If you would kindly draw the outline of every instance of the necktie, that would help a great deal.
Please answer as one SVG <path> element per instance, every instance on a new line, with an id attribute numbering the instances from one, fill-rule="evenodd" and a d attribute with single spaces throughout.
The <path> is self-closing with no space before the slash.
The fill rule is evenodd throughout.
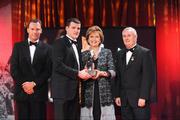
<path id="1" fill-rule="evenodd" d="M 31 46 L 32 45 L 37 46 L 37 42 L 32 42 L 30 41 L 29 45 Z"/>

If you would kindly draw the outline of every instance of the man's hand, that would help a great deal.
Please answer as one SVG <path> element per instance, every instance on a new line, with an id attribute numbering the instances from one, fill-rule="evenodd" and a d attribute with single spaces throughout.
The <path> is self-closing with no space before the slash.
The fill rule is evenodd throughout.
<path id="1" fill-rule="evenodd" d="M 34 92 L 34 90 L 33 89 L 36 84 L 33 82 L 24 82 L 22 85 L 22 87 L 25 93 L 26 92 L 28 94 L 33 94 Z"/>
<path id="2" fill-rule="evenodd" d="M 146 100 L 141 98 L 139 98 L 138 103 L 139 108 L 140 107 L 144 107 L 145 105 Z"/>
<path id="3" fill-rule="evenodd" d="M 117 106 L 121 106 L 121 101 L 120 97 L 116 98 L 115 97 L 115 102 Z"/>
<path id="4" fill-rule="evenodd" d="M 34 90 L 32 89 L 26 90 L 28 89 L 24 89 L 24 93 L 25 92 L 30 95 L 34 93 Z"/>
<path id="5" fill-rule="evenodd" d="M 84 80 L 86 80 L 92 77 L 91 76 L 90 74 L 89 76 L 89 72 L 88 74 L 87 69 L 84 69 L 78 72 L 78 77 Z"/>

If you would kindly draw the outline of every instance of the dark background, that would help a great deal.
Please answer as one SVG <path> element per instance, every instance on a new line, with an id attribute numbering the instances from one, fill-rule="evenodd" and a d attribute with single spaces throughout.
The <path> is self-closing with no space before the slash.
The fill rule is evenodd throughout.
<path id="1" fill-rule="evenodd" d="M 105 47 L 111 49 L 113 53 L 115 53 L 117 49 L 117 48 L 121 48 L 121 50 L 124 46 L 122 39 L 122 34 L 121 34 L 124 27 L 109 27 L 107 28 L 102 28 L 102 29 L 104 33 L 104 41 L 103 43 Z M 138 44 L 150 49 L 151 49 L 154 59 L 157 59 L 155 58 L 156 54 L 156 28 L 154 27 L 133 27 L 137 30 L 138 38 Z M 52 44 L 55 39 L 57 31 L 60 29 L 64 29 L 62 28 L 51 29 L 49 28 L 44 28 L 41 37 L 42 40 L 48 38 L 48 43 L 51 44 Z M 80 41 L 81 36 L 85 36 L 85 35 L 87 28 L 82 28 L 81 31 L 80 36 L 78 41 L 81 47 L 81 39 Z"/>

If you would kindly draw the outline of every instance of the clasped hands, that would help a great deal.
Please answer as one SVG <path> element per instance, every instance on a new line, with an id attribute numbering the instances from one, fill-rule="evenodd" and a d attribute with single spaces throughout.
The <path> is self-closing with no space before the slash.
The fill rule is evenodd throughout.
<path id="1" fill-rule="evenodd" d="M 84 80 L 86 80 L 92 78 L 94 80 L 95 80 L 100 77 L 109 77 L 109 73 L 104 71 L 101 71 L 96 69 L 94 70 L 96 74 L 94 75 L 90 75 L 88 72 L 87 68 L 84 69 L 80 71 L 79 70 L 78 77 Z"/>
<path id="2" fill-rule="evenodd" d="M 32 81 L 33 82 L 24 82 L 22 85 L 22 89 L 23 87 L 24 92 L 30 95 L 34 93 L 34 89 L 33 89 L 36 84 Z"/>

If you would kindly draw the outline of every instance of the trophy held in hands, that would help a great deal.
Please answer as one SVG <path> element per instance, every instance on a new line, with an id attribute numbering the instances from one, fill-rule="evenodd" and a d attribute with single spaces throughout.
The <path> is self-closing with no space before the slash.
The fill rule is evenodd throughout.
<path id="1" fill-rule="evenodd" d="M 92 49 L 91 51 L 91 55 L 89 59 L 86 64 L 87 69 L 89 74 L 92 76 L 96 76 L 95 65 L 93 61 L 93 57 L 94 55 Z"/>

